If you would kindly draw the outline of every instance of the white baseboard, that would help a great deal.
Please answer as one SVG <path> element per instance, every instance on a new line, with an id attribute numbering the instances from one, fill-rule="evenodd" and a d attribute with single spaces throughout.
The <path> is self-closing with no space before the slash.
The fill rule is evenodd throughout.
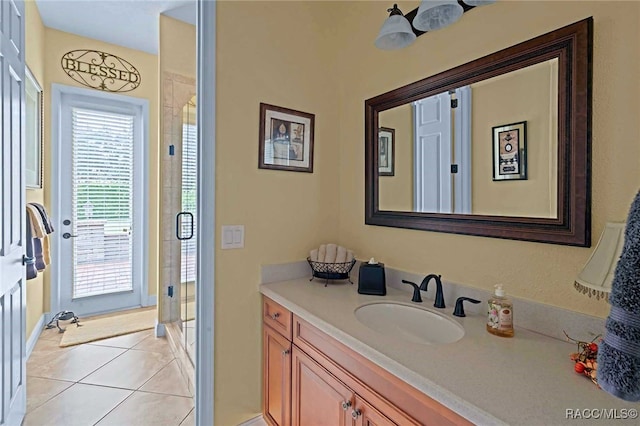
<path id="1" fill-rule="evenodd" d="M 246 421 L 237 426 L 266 426 L 267 424 L 264 420 L 262 414 L 258 416 Z"/>
<path id="2" fill-rule="evenodd" d="M 26 358 L 29 358 L 34 348 L 41 333 L 46 322 L 45 314 L 42 314 L 31 333 L 26 343 Z"/>
<path id="3" fill-rule="evenodd" d="M 155 333 L 155 337 L 162 337 L 166 335 L 166 329 L 165 324 L 157 322 L 157 320 L 156 319 Z"/>

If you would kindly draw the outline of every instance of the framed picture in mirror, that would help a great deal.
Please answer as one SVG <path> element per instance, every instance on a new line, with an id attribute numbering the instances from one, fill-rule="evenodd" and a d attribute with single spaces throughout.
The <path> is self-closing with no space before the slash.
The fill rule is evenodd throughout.
<path id="1" fill-rule="evenodd" d="M 391 128 L 381 127 L 379 130 L 379 138 L 378 136 L 379 143 L 378 156 L 379 176 L 394 176 L 395 150 L 395 130 Z"/>
<path id="2" fill-rule="evenodd" d="M 43 91 L 40 85 L 27 67 L 25 70 L 25 143 L 25 184 L 28 189 L 42 189 L 42 163 L 43 143 L 42 145 L 43 131 L 42 121 L 43 113 Z"/>
<path id="3" fill-rule="evenodd" d="M 281 107 L 260 103 L 259 155 L 259 168 L 306 172 L 313 173 L 314 120 L 316 115 Z"/>
<path id="4" fill-rule="evenodd" d="M 526 153 L 526 121 L 511 124 L 493 127 L 493 181 L 512 180 L 527 180 Z"/>

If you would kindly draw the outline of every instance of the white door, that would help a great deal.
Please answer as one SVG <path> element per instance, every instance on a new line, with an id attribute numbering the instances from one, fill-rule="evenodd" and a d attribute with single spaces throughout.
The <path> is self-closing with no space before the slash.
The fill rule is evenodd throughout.
<path id="1" fill-rule="evenodd" d="M 142 292 L 145 268 L 143 258 L 145 193 L 143 183 L 144 114 L 141 106 L 128 101 L 127 97 L 94 93 L 83 89 L 77 89 L 70 93 L 61 92 L 59 107 L 59 137 L 54 146 L 57 150 L 57 179 L 55 185 L 59 256 L 55 259 L 58 272 L 54 278 L 59 294 L 59 310 L 71 310 L 79 316 L 142 306 Z"/>
<path id="2" fill-rule="evenodd" d="M 26 408 L 26 353 L 25 346 L 26 276 L 22 261 L 25 250 L 24 157 L 24 119 L 25 113 L 24 86 L 25 65 L 24 52 L 24 2 L 15 0 L 2 0 L 0 4 L 0 83 L 2 98 L 0 110 L 2 142 L 0 153 L 0 215 L 0 352 L 2 360 L 0 371 L 0 426 L 19 425 L 23 419 Z"/>
<path id="3" fill-rule="evenodd" d="M 450 95 L 446 92 L 418 101 L 414 102 L 414 132 L 415 142 L 414 146 L 415 176 L 414 211 L 436 213 L 453 213 L 452 182 L 450 168 L 452 163 L 451 132 L 451 116 Z"/>

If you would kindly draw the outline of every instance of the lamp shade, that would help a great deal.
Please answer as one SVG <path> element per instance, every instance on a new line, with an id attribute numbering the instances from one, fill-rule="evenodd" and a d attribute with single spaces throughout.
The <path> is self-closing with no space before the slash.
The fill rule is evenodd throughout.
<path id="1" fill-rule="evenodd" d="M 602 299 L 606 301 L 611 290 L 613 280 L 616 266 L 623 249 L 625 224 L 623 223 L 611 223 L 607 222 L 605 226 L 604 230 L 591 256 L 576 279 L 574 285 L 575 289 L 590 297 L 595 296 L 598 300 Z"/>
<path id="2" fill-rule="evenodd" d="M 394 14 L 388 17 L 384 23 L 375 42 L 376 47 L 386 50 L 400 49 L 409 45 L 416 39 L 416 35 L 414 33 L 408 20 L 402 14 Z"/>
<path id="3" fill-rule="evenodd" d="M 457 21 L 461 17 L 464 12 L 463 7 L 455 0 L 423 0 L 413 21 L 413 27 L 422 31 L 431 31 L 440 29 L 449 25 Z"/>

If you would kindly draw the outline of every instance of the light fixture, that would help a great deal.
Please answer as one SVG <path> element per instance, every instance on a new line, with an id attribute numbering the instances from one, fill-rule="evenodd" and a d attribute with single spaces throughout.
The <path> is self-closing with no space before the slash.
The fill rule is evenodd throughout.
<path id="1" fill-rule="evenodd" d="M 624 245 L 624 237 L 625 223 L 613 223 L 607 222 L 605 227 L 593 253 L 576 279 L 574 285 L 575 289 L 584 294 L 608 301 L 608 296 L 611 290 L 614 273 Z"/>
<path id="2" fill-rule="evenodd" d="M 386 11 L 391 13 L 384 23 L 375 42 L 376 47 L 385 50 L 399 49 L 410 45 L 416 38 L 416 34 L 414 33 L 410 23 L 403 15 L 395 3 L 393 7 Z"/>
<path id="3" fill-rule="evenodd" d="M 403 16 L 396 3 L 392 8 L 387 10 L 391 14 L 384 23 L 374 44 L 380 49 L 389 50 L 398 49 L 408 46 L 419 36 L 428 31 L 436 30 L 452 24 L 460 18 L 462 14 L 479 6 L 493 3 L 497 0 L 422 0 L 421 5 Z"/>
<path id="4" fill-rule="evenodd" d="M 431 31 L 440 29 L 449 25 L 457 21 L 461 17 L 464 12 L 463 7 L 459 4 L 457 0 L 423 0 L 419 7 L 416 15 L 412 22 L 414 28 L 423 31 Z"/>

